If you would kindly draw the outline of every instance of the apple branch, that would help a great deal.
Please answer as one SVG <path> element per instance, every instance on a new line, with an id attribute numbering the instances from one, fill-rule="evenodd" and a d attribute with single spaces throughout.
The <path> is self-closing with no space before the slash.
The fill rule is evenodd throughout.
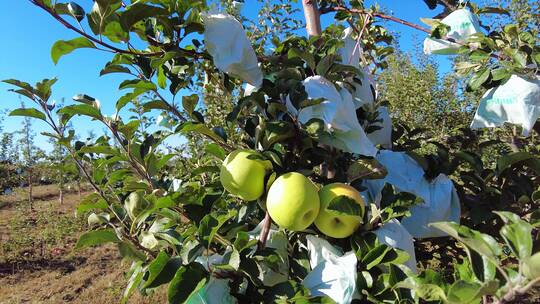
<path id="1" fill-rule="evenodd" d="M 405 20 L 378 12 L 371 12 L 367 10 L 361 9 L 357 9 L 340 6 L 333 6 L 335 7 L 330 7 L 320 11 L 321 14 L 326 14 L 326 13 L 343 11 L 347 12 L 351 14 L 368 14 L 374 17 L 378 18 L 392 21 L 424 32 L 431 34 L 431 30 Z"/>
<path id="2" fill-rule="evenodd" d="M 106 48 L 107 49 L 99 49 L 105 51 L 111 51 L 116 53 L 127 54 L 142 56 L 156 56 L 163 55 L 165 51 L 153 52 L 145 52 L 133 50 L 128 49 L 128 50 L 118 48 L 114 46 L 103 41 L 100 34 L 100 40 L 86 33 L 82 27 L 82 25 L 80 29 L 75 26 L 71 24 L 61 16 L 52 8 L 48 7 L 40 1 L 36 0 L 28 0 L 33 4 L 38 7 L 42 9 L 67 28 L 78 33 L 80 35 L 97 44 Z M 203 57 L 203 54 L 197 52 L 193 50 L 189 50 L 181 48 L 178 48 L 183 52 L 191 56 L 196 58 Z"/>

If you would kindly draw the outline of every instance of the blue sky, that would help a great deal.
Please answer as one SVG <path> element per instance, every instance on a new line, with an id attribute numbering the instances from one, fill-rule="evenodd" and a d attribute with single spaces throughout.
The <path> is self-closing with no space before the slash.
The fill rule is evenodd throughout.
<path id="1" fill-rule="evenodd" d="M 33 83 L 44 78 L 59 77 L 54 89 L 52 98 L 58 100 L 65 98 L 69 104 L 72 96 L 82 93 L 92 96 L 100 100 L 104 114 L 113 114 L 115 101 L 125 93 L 118 90 L 118 86 L 125 76 L 114 74 L 99 77 L 100 70 L 112 57 L 110 53 L 87 49 L 81 49 L 61 58 L 58 64 L 54 65 L 50 57 L 50 49 L 54 42 L 61 39 L 65 40 L 77 37 L 76 33 L 67 29 L 43 11 L 33 5 L 27 0 L 17 0 L 4 3 L 0 15 L 0 26 L 3 30 L 0 51 L 0 79 L 13 78 Z M 378 3 L 396 16 L 409 21 L 420 24 L 419 18 L 434 16 L 441 10 L 430 11 L 421 0 L 408 1 L 394 0 L 367 1 L 366 4 Z M 425 37 L 423 33 L 398 24 L 387 23 L 389 28 L 400 33 L 400 46 L 407 51 L 411 51 L 421 43 Z M 20 106 L 20 101 L 17 95 L 8 91 L 9 85 L 0 82 L 0 109 L 13 109 Z M 87 136 L 87 131 L 92 130 L 99 134 L 102 129 L 98 123 L 79 118 L 73 120 L 74 126 L 83 138 Z M 4 122 L 4 131 L 10 132 L 20 129 L 21 119 L 9 116 Z M 250 17 L 256 16 L 256 0 L 246 0 L 242 12 Z M 50 147 L 45 137 L 39 135 L 35 137 L 37 145 L 46 149 Z M 436 58 L 443 71 L 449 71 L 449 61 L 443 57 Z M 35 121 L 34 128 L 37 133 L 47 130 L 47 125 Z M 78 0 L 79 4 L 89 11 L 92 3 L 90 0 Z M 323 17 L 323 27 L 334 21 L 329 14 Z"/>

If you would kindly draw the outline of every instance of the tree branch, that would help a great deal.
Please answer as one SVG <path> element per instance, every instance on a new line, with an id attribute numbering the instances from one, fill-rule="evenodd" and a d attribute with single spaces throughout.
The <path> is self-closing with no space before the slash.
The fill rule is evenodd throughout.
<path id="1" fill-rule="evenodd" d="M 360 9 L 347 8 L 342 6 L 334 6 L 321 11 L 321 15 L 326 13 L 344 11 L 353 14 L 366 14 L 382 19 L 388 20 L 408 26 L 427 33 L 431 35 L 431 30 L 418 25 L 396 17 L 388 15 L 378 12 L 370 12 L 366 10 Z"/>
<path id="2" fill-rule="evenodd" d="M 76 32 L 82 36 L 97 44 L 102 46 L 112 51 L 117 53 L 144 56 L 156 56 L 163 55 L 165 51 L 153 52 L 145 52 L 133 50 L 126 50 L 118 48 L 112 45 L 102 41 L 101 37 L 98 39 L 86 33 L 81 25 L 81 29 L 74 26 L 67 21 L 61 16 L 52 9 L 48 7 L 39 1 L 35 0 L 28 0 L 33 4 L 45 11 L 67 28 L 71 30 Z M 193 50 L 189 50 L 181 48 L 179 50 L 193 57 L 199 58 L 204 56 L 204 55 Z"/>

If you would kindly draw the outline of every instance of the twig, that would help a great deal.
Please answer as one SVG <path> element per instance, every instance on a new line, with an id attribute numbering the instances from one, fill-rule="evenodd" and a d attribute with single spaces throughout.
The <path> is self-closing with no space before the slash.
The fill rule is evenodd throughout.
<path id="1" fill-rule="evenodd" d="M 501 298 L 495 302 L 493 303 L 496 304 L 502 304 L 507 303 L 511 301 L 515 298 L 516 295 L 520 295 L 525 294 L 532 288 L 537 285 L 540 284 L 540 277 L 535 278 L 537 279 L 532 280 L 526 285 L 520 288 L 513 288 L 511 287 L 509 291 Z"/>
<path id="2" fill-rule="evenodd" d="M 366 10 L 360 9 L 347 8 L 342 6 L 333 6 L 335 7 L 330 7 L 324 10 L 321 10 L 321 14 L 332 12 L 344 11 L 353 14 L 370 14 L 371 16 L 392 21 L 398 23 L 408 26 L 427 33 L 431 35 L 431 30 L 418 25 L 399 18 L 388 15 L 378 12 L 371 12 Z"/>

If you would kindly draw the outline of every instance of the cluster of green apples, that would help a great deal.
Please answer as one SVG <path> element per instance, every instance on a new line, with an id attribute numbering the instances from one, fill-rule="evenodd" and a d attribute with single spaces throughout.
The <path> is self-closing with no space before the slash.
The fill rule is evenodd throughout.
<path id="1" fill-rule="evenodd" d="M 271 185 L 266 194 L 266 206 L 272 220 L 281 227 L 293 231 L 300 231 L 304 230 L 314 223 L 321 232 L 333 238 L 344 238 L 353 234 L 362 223 L 362 216 L 336 214 L 327 210 L 328 204 L 335 198 L 339 196 L 346 196 L 351 198 L 361 206 L 362 214 L 364 213 L 364 202 L 357 190 L 347 184 L 339 183 L 328 184 L 319 189 L 312 181 L 302 174 L 297 172 L 289 172 L 278 177 Z M 258 200 L 265 192 L 265 179 L 272 171 L 272 164 L 259 153 L 251 150 L 236 150 L 228 155 L 221 166 L 220 179 L 223 186 L 230 193 L 246 201 Z"/>

